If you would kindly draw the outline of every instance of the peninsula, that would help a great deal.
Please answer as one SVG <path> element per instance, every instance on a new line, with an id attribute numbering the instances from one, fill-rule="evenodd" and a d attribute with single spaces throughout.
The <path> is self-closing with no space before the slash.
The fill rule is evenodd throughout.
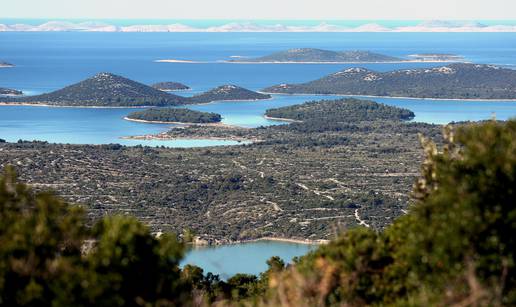
<path id="1" fill-rule="evenodd" d="M 158 83 L 152 84 L 151 87 L 155 88 L 155 89 L 167 92 L 170 91 L 177 91 L 188 90 L 191 88 L 190 87 L 184 84 L 177 82 L 160 82 Z"/>
<path id="2" fill-rule="evenodd" d="M 282 84 L 263 89 L 262 92 L 282 94 L 325 94 L 396 97 L 419 98 L 452 99 L 492 99 L 511 100 L 516 99 L 516 70 L 507 69 L 492 65 L 483 65 L 459 63 L 446 66 L 431 68 L 407 69 L 385 72 L 379 72 L 361 68 L 349 68 L 310 82 L 299 84 Z"/>
<path id="3" fill-rule="evenodd" d="M 0 102 L 14 104 L 26 104 L 60 106 L 68 106 L 109 107 L 129 107 L 152 106 L 169 106 L 182 105 L 187 103 L 187 99 L 183 97 L 167 93 L 148 86 L 111 73 L 100 73 L 88 79 L 53 92 L 39 95 L 16 98 L 0 98 Z"/>
<path id="4" fill-rule="evenodd" d="M 138 111 L 129 114 L 125 119 L 153 123 L 193 123 L 197 124 L 218 123 L 222 119 L 220 114 L 196 111 L 184 108 L 152 108 Z"/>
<path id="5" fill-rule="evenodd" d="M 189 99 L 190 103 L 207 103 L 217 101 L 243 101 L 247 100 L 252 101 L 257 100 L 270 99 L 271 95 L 267 94 L 263 94 L 256 92 L 234 85 L 223 85 L 198 95 L 194 96 Z"/>

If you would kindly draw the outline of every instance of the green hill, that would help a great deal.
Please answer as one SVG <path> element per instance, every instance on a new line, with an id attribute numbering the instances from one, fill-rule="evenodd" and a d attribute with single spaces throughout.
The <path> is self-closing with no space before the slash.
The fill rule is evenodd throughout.
<path id="1" fill-rule="evenodd" d="M 146 121 L 157 122 L 172 122 L 195 123 L 215 123 L 221 121 L 221 115 L 214 113 L 196 111 L 188 109 L 180 108 L 152 108 L 144 110 L 133 112 L 126 117 L 129 119 L 142 120 Z"/>
<path id="2" fill-rule="evenodd" d="M 270 117 L 288 119 L 300 121 L 346 122 L 370 121 L 383 120 L 409 120 L 415 117 L 413 112 L 407 109 L 399 108 L 377 103 L 372 101 L 354 99 L 350 99 L 330 100 L 314 101 L 301 104 L 272 109 L 268 109 L 265 114 Z"/>

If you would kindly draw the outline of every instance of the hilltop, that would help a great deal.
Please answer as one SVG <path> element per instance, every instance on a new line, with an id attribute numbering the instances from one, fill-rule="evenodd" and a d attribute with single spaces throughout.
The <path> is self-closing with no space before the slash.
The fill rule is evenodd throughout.
<path id="1" fill-rule="evenodd" d="M 312 48 L 296 48 L 278 52 L 265 56 L 256 58 L 246 59 L 230 60 L 230 62 L 245 62 L 268 63 L 309 62 L 314 62 L 312 63 L 323 62 L 352 63 L 386 62 L 395 62 L 404 61 L 403 59 L 389 56 L 368 51 L 341 51 L 341 52 Z"/>
<path id="2" fill-rule="evenodd" d="M 177 122 L 186 123 L 216 123 L 221 121 L 221 115 L 215 113 L 203 112 L 182 108 L 151 108 L 145 110 L 133 112 L 126 117 L 125 119 L 149 122 L 172 123 L 179 123 Z"/>
<path id="3" fill-rule="evenodd" d="M 261 91 L 272 93 L 297 94 L 326 94 L 383 96 L 400 97 L 427 98 L 456 99 L 516 99 L 516 71 L 491 65 L 482 65 L 461 63 L 432 68 L 406 69 L 387 72 L 378 72 L 362 68 L 349 68 L 310 82 L 299 84 L 281 84 L 264 89 Z"/>
<path id="4" fill-rule="evenodd" d="M 4 98 L 0 100 L 11 103 L 44 104 L 59 106 L 87 106 L 110 107 L 135 106 L 166 106 L 181 105 L 186 103 L 186 98 L 166 93 L 148 86 L 111 73 L 99 73 L 99 74 L 80 82 L 50 93 L 13 99 L 8 99 Z"/>
<path id="5" fill-rule="evenodd" d="M 153 84 L 150 86 L 158 90 L 165 91 L 175 91 L 188 90 L 191 88 L 190 87 L 184 84 L 177 82 L 161 82 Z"/>
<path id="6" fill-rule="evenodd" d="M 267 94 L 263 94 L 256 92 L 234 85 L 223 85 L 198 95 L 196 95 L 190 98 L 190 103 L 207 103 L 215 101 L 231 101 L 254 100 L 258 100 L 269 99 L 272 97 Z"/>

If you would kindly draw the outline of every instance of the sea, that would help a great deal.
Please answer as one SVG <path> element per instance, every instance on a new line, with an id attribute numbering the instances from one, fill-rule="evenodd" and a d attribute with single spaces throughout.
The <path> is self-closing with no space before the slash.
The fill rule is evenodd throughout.
<path id="1" fill-rule="evenodd" d="M 100 72 L 111 72 L 147 84 L 164 81 L 178 81 L 190 86 L 191 90 L 175 94 L 188 96 L 225 84 L 234 84 L 254 90 L 281 83 L 293 83 L 309 81 L 340 70 L 357 66 L 379 71 L 441 66 L 446 64 L 431 63 L 335 64 L 229 64 L 222 61 L 237 58 L 255 57 L 290 48 L 308 47 L 335 50 L 366 50 L 399 57 L 420 53 L 450 53 L 464 56 L 467 61 L 516 68 L 516 33 L 200 33 L 134 33 L 58 32 L 0 32 L 0 60 L 16 64 L 15 68 L 0 68 L 0 87 L 19 89 L 30 95 L 53 91 L 82 80 Z M 16 106 L 0 106 L 0 138 L 12 142 L 20 140 L 39 140 L 53 143 L 92 144 L 118 143 L 131 146 L 201 147 L 240 144 L 234 141 L 204 140 L 151 141 L 123 139 L 120 137 L 161 133 L 173 125 L 129 122 L 122 118 L 135 109 L 67 108 Z M 288 261 L 311 250 L 315 246 L 278 242 L 258 242 L 239 245 L 192 249 L 182 263 L 193 263 L 226 278 L 237 272 L 256 274 L 266 269 L 265 260 L 274 255 L 279 255 Z M 407 108 L 415 113 L 414 121 L 443 124 L 455 121 L 482 120 L 494 117 L 503 121 L 516 116 L 516 102 L 504 101 L 464 101 L 385 98 L 369 98 L 382 103 Z M 263 118 L 266 109 L 302 103 L 306 101 L 335 98 L 336 97 L 274 95 L 272 100 L 257 101 L 215 102 L 210 104 L 187 106 L 192 109 L 220 113 L 224 123 L 248 127 L 285 124 Z M 158 63 L 160 59 L 188 60 L 195 63 Z"/>

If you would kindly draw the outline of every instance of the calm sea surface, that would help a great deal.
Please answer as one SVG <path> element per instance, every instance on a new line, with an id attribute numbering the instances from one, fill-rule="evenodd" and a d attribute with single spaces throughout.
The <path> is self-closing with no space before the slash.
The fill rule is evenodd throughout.
<path id="1" fill-rule="evenodd" d="M 279 83 L 305 82 L 350 67 L 359 66 L 381 71 L 405 68 L 430 67 L 438 64 L 418 63 L 388 64 L 315 64 L 311 65 L 293 64 L 226 64 L 217 62 L 235 56 L 254 57 L 289 48 L 308 47 L 336 50 L 363 49 L 398 57 L 418 53 L 452 53 L 462 55 L 472 62 L 503 65 L 510 68 L 516 67 L 516 33 L 202 33 L 87 33 L 67 32 L 45 33 L 11 33 L 0 33 L 0 60 L 15 63 L 17 67 L 0 69 L 0 87 L 17 88 L 31 95 L 58 89 L 104 71 L 115 73 L 148 84 L 161 81 L 179 81 L 191 86 L 192 90 L 182 94 L 190 95 L 224 84 L 230 83 L 256 90 Z M 51 108 L 47 107 L 1 106 L 0 111 L 0 137 L 9 141 L 26 140 L 42 140 L 59 143 L 93 144 L 116 143 L 136 145 L 183 147 L 225 145 L 233 145 L 237 142 L 205 140 L 188 140 L 167 142 L 123 140 L 119 137 L 157 133 L 167 130 L 171 125 L 149 124 L 129 122 L 122 119 L 134 109 Z M 183 262 L 196 264 L 225 278 L 237 272 L 257 273 L 266 269 L 265 260 L 276 254 L 288 261 L 307 252 L 311 246 L 274 242 L 257 242 L 246 244 L 191 250 Z M 489 119 L 494 113 L 498 119 L 507 119 L 516 116 L 516 102 L 482 102 L 413 100 L 381 98 L 373 100 L 410 109 L 416 113 L 415 121 L 434 123 L 446 123 L 454 121 Z M 264 111 L 269 108 L 297 104 L 306 101 L 332 97 L 310 96 L 275 96 L 272 100 L 252 102 L 222 102 L 188 107 L 198 110 L 220 113 L 225 123 L 253 127 L 279 123 L 262 118 Z M 199 61 L 195 64 L 171 63 L 155 63 L 159 59 L 175 59 Z"/>

